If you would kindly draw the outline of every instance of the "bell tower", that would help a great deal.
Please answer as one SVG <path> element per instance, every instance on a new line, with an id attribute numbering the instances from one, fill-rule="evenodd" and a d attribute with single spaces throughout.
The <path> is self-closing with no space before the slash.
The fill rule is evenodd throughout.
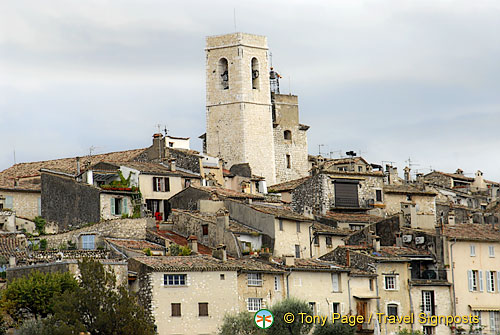
<path id="1" fill-rule="evenodd" d="M 276 184 L 276 176 L 272 114 L 271 107 L 270 85 L 268 77 L 268 50 L 266 37 L 242 33 L 235 33 L 225 35 L 206 37 L 206 111 L 207 129 L 206 136 L 207 154 L 221 157 L 227 164 L 228 170 L 233 164 L 249 163 L 253 174 L 265 177 L 268 185 Z"/>

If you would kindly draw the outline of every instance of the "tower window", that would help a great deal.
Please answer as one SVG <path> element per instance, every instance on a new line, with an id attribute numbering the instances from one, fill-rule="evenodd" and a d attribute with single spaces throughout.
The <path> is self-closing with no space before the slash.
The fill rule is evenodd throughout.
<path id="1" fill-rule="evenodd" d="M 287 154 L 286 157 L 286 164 L 287 168 L 291 168 L 291 158 L 289 154 Z"/>
<path id="2" fill-rule="evenodd" d="M 292 140 L 292 135 L 290 130 L 285 130 L 284 133 L 284 139 L 287 140 Z"/>
<path id="3" fill-rule="evenodd" d="M 221 89 L 225 89 L 223 90 L 229 89 L 229 81 L 228 66 L 228 62 L 226 58 L 222 58 L 219 60 L 218 67 L 218 74 L 220 77 L 220 81 Z"/>
<path id="4" fill-rule="evenodd" d="M 257 58 L 253 57 L 251 63 L 251 69 L 252 85 L 252 89 L 259 89 L 259 65 Z"/>

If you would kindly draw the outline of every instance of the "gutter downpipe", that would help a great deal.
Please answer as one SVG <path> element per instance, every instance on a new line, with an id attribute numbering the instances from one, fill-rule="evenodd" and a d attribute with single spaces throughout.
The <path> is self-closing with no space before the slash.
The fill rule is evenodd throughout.
<path id="1" fill-rule="evenodd" d="M 410 315 L 413 315 L 414 313 L 413 303 L 411 294 L 412 284 L 410 279 L 408 279 L 409 291 L 410 310 Z M 415 324 L 411 323 L 411 334 L 413 335 L 414 333 L 414 325 Z"/>
<path id="2" fill-rule="evenodd" d="M 351 313 L 351 299 L 352 297 L 351 298 L 350 282 L 351 278 L 348 274 L 348 288 L 349 304 L 349 313 Z"/>
<path id="3" fill-rule="evenodd" d="M 451 262 L 450 267 L 451 265 L 452 283 L 453 302 L 452 307 L 453 305 L 453 315 L 456 315 L 456 294 L 455 289 L 454 272 L 454 268 L 453 251 L 453 247 L 456 242 L 456 237 L 455 237 L 453 242 L 450 245 L 450 252 Z M 456 327 L 455 327 L 453 333 L 455 334 Z M 453 323 L 454 327 L 456 325 Z"/>
<path id="4" fill-rule="evenodd" d="M 286 275 L 286 287 L 287 293 L 287 297 L 288 299 L 290 295 L 289 294 L 289 275 L 291 274 L 292 270 L 293 269 L 289 269 L 289 271 Z"/>

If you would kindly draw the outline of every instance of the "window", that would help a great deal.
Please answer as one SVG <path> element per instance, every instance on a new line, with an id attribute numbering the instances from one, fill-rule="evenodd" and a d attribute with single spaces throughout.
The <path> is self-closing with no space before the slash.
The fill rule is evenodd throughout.
<path id="1" fill-rule="evenodd" d="M 390 316 L 398 316 L 398 305 L 396 304 L 388 304 L 387 307 L 387 315 Z"/>
<path id="2" fill-rule="evenodd" d="M 500 316 L 500 312 L 496 311 L 491 311 L 489 312 L 490 326 L 491 334 L 497 334 L 497 333 L 500 329 L 500 320 L 499 322 Z"/>
<path id="3" fill-rule="evenodd" d="M 369 279 L 369 287 L 370 291 L 373 291 L 374 289 L 374 279 Z"/>
<path id="4" fill-rule="evenodd" d="M 174 317 L 180 317 L 181 315 L 181 304 L 179 303 L 171 303 L 171 316 Z"/>
<path id="5" fill-rule="evenodd" d="M 474 326 L 473 330 L 475 328 L 477 334 L 482 334 L 480 330 L 482 329 L 482 322 L 481 315 L 481 311 L 473 311 L 474 316 L 477 316 L 478 320 L 478 323 L 474 325 Z"/>
<path id="6" fill-rule="evenodd" d="M 495 257 L 495 253 L 494 246 L 489 246 L 489 257 Z"/>
<path id="7" fill-rule="evenodd" d="M 340 314 L 341 312 L 340 303 L 336 302 L 332 303 L 332 313 L 335 313 Z"/>
<path id="8" fill-rule="evenodd" d="M 483 271 L 473 270 L 468 270 L 468 277 L 469 291 L 483 291 Z"/>
<path id="9" fill-rule="evenodd" d="M 343 207 L 358 208 L 359 206 L 358 189 L 359 181 L 338 180 L 334 180 L 335 203 L 335 207 Z"/>
<path id="10" fill-rule="evenodd" d="M 187 188 L 191 185 L 191 179 L 185 179 L 184 182 L 184 187 Z"/>
<path id="11" fill-rule="evenodd" d="M 340 292 L 340 274 L 338 273 L 332 273 L 331 277 L 332 279 L 332 288 L 333 292 Z"/>
<path id="12" fill-rule="evenodd" d="M 428 315 L 435 315 L 434 295 L 434 291 L 422 291 L 422 313 L 424 313 Z"/>
<path id="13" fill-rule="evenodd" d="M 397 288 L 397 276 L 395 275 L 385 275 L 384 280 L 385 290 L 396 290 Z"/>
<path id="14" fill-rule="evenodd" d="M 407 201 L 412 201 L 412 196 L 410 195 L 406 195 Z"/>
<path id="15" fill-rule="evenodd" d="M 13 197 L 14 196 L 5 196 L 4 208 L 14 210 Z"/>
<path id="16" fill-rule="evenodd" d="M 208 234 L 208 224 L 203 224 L 201 225 L 202 229 L 202 234 L 203 236 L 207 236 Z"/>
<path id="17" fill-rule="evenodd" d="M 423 334 L 426 335 L 433 335 L 435 334 L 434 329 L 436 327 L 432 326 L 423 326 Z"/>
<path id="18" fill-rule="evenodd" d="M 301 222 L 296 222 L 296 230 L 297 232 L 301 232 L 300 223 Z"/>
<path id="19" fill-rule="evenodd" d="M 280 291 L 281 289 L 280 276 L 274 276 L 274 290 L 276 291 Z"/>
<path id="20" fill-rule="evenodd" d="M 262 286 L 262 274 L 260 273 L 248 273 L 247 278 L 248 282 L 248 286 Z"/>
<path id="21" fill-rule="evenodd" d="M 168 145 L 169 143 L 169 147 L 173 147 L 174 146 L 174 142 L 169 142 Z"/>
<path id="22" fill-rule="evenodd" d="M 111 214 L 114 215 L 121 215 L 122 213 L 123 212 L 127 212 L 122 209 L 126 208 L 126 198 L 111 198 Z"/>
<path id="23" fill-rule="evenodd" d="M 81 237 L 82 245 L 82 249 L 87 250 L 91 250 L 95 249 L 95 235 L 82 235 Z"/>
<path id="24" fill-rule="evenodd" d="M 222 57 L 219 61 L 218 66 L 218 73 L 220 80 L 220 88 L 224 90 L 230 89 L 229 88 L 229 80 L 228 67 L 228 63 L 227 59 L 223 58 Z"/>
<path id="25" fill-rule="evenodd" d="M 168 177 L 162 178 L 164 177 L 153 177 L 153 191 L 158 192 L 169 192 L 170 190 L 170 184 L 169 179 Z"/>
<path id="26" fill-rule="evenodd" d="M 247 308 L 249 312 L 255 312 L 261 309 L 262 307 L 262 298 L 248 298 L 247 303 Z"/>
<path id="27" fill-rule="evenodd" d="M 487 288 L 487 292 L 495 292 L 496 288 L 496 280 L 497 272 L 493 271 L 486 271 L 486 278 Z"/>
<path id="28" fill-rule="evenodd" d="M 220 274 L 220 280 L 225 280 L 225 274 Z"/>
<path id="29" fill-rule="evenodd" d="M 358 231 L 363 229 L 364 227 L 364 225 L 362 224 L 350 224 L 349 226 L 350 230 L 354 231 Z"/>
<path id="30" fill-rule="evenodd" d="M 471 257 L 475 257 L 476 256 L 475 251 L 475 245 L 470 245 L 470 255 Z"/>
<path id="31" fill-rule="evenodd" d="M 279 219 L 279 230 L 282 231 L 283 231 L 283 220 L 281 219 Z"/>
<path id="32" fill-rule="evenodd" d="M 382 190 L 378 190 L 374 191 L 376 192 L 376 201 L 378 202 L 382 202 Z"/>
<path id="33" fill-rule="evenodd" d="M 300 245 L 295 245 L 295 258 L 300 258 L 301 255 L 300 250 Z"/>
<path id="34" fill-rule="evenodd" d="M 186 284 L 186 274 L 164 274 L 164 286 L 185 286 Z"/>
<path id="35" fill-rule="evenodd" d="M 331 247 L 332 245 L 332 237 L 330 236 L 326 236 L 326 243 L 327 247 Z"/>
<path id="36" fill-rule="evenodd" d="M 316 312 L 316 303 L 314 302 L 309 302 L 308 304 L 312 314 L 314 315 L 318 314 Z"/>
<path id="37" fill-rule="evenodd" d="M 363 169 L 362 166 L 358 166 L 358 172 L 362 172 Z"/>
<path id="38" fill-rule="evenodd" d="M 208 303 L 204 302 L 200 303 L 198 303 L 199 307 L 199 316 L 209 316 L 208 311 Z"/>
<path id="39" fill-rule="evenodd" d="M 286 154 L 286 166 L 287 168 L 291 168 L 291 158 L 289 154 Z"/>
<path id="40" fill-rule="evenodd" d="M 257 59 L 258 58 L 253 57 L 251 62 L 252 72 L 252 89 L 259 89 L 259 63 Z"/>
<path id="41" fill-rule="evenodd" d="M 313 242 L 315 246 L 319 247 L 320 245 L 320 240 L 318 235 L 315 235 L 313 238 Z"/>
<path id="42" fill-rule="evenodd" d="M 287 140 L 291 140 L 292 138 L 292 136 L 291 131 L 287 130 L 285 130 L 284 133 L 284 139 Z"/>

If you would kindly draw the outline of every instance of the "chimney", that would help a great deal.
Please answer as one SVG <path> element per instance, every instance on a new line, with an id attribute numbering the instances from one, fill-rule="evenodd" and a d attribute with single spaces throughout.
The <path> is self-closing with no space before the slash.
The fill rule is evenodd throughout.
<path id="1" fill-rule="evenodd" d="M 285 261 L 285 266 L 289 267 L 291 266 L 295 266 L 295 259 L 293 255 L 285 255 L 283 256 Z"/>
<path id="2" fill-rule="evenodd" d="M 227 230 L 229 229 L 229 213 L 226 208 L 221 208 L 216 212 L 216 216 L 217 226 L 220 226 Z"/>
<path id="3" fill-rule="evenodd" d="M 170 162 L 170 170 L 173 172 L 177 171 L 176 170 L 176 160 L 174 159 L 173 158 Z"/>
<path id="4" fill-rule="evenodd" d="M 346 266 L 350 267 L 350 251 L 348 248 L 346 251 Z"/>
<path id="5" fill-rule="evenodd" d="M 160 133 L 155 133 L 153 136 L 153 152 L 157 153 L 152 155 L 154 156 L 153 157 L 157 156 L 157 159 L 160 160 L 164 158 L 165 148 L 165 140 L 162 134 Z"/>
<path id="6" fill-rule="evenodd" d="M 396 246 L 398 247 L 402 247 L 403 245 L 402 238 L 399 233 L 398 235 L 397 233 L 396 238 Z"/>
<path id="7" fill-rule="evenodd" d="M 16 257 L 14 256 L 10 256 L 9 259 L 9 267 L 15 267 L 16 265 Z"/>
<path id="8" fill-rule="evenodd" d="M 194 253 L 198 253 L 198 246 L 197 237 L 193 235 L 192 235 L 190 236 L 189 236 L 187 240 L 188 240 L 188 246 L 191 250 Z"/>
<path id="9" fill-rule="evenodd" d="M 456 170 L 456 174 L 461 175 L 463 175 L 463 170 L 459 168 Z"/>
<path id="10" fill-rule="evenodd" d="M 375 252 L 380 252 L 380 237 L 378 236 L 374 236 L 372 242 L 373 248 Z"/>
<path id="11" fill-rule="evenodd" d="M 228 261 L 227 260 L 227 257 L 226 246 L 222 244 L 220 244 L 215 248 L 217 249 L 213 250 L 212 255 L 213 257 L 223 261 L 224 262 Z"/>
<path id="12" fill-rule="evenodd" d="M 81 172 L 80 157 L 76 157 L 76 164 L 77 170 L 77 174 L 78 176 Z"/>
<path id="13" fill-rule="evenodd" d="M 406 183 L 409 183 L 411 180 L 410 172 L 411 170 L 407 165 L 404 169 L 404 179 Z"/>

